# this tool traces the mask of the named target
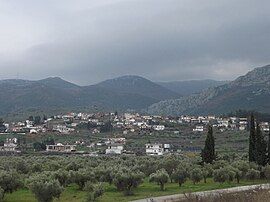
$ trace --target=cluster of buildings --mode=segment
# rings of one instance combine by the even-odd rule
[[[201,133],[207,131],[207,125],[210,125],[221,131],[231,130],[240,131],[248,130],[248,119],[239,117],[196,116],[184,116],[174,117],[166,116],[144,115],[136,113],[126,113],[122,114],[114,113],[99,113],[70,113],[63,115],[57,115],[41,120],[37,124],[34,119],[29,119],[19,122],[6,123],[2,124],[0,132],[5,133],[30,134],[34,135],[40,133],[53,133],[65,135],[79,133],[82,128],[90,134],[98,135],[100,133],[109,133],[113,134],[113,131],[117,131],[117,138],[101,138],[95,142],[88,142],[84,140],[78,140],[73,144],[63,144],[59,143],[54,145],[46,145],[46,152],[76,152],[76,145],[86,146],[90,148],[105,148],[104,153],[108,155],[118,154],[133,153],[130,151],[125,151],[126,135],[139,135],[137,134],[148,135],[154,133],[172,133],[177,134],[181,132],[182,128],[188,129],[187,133]],[[148,155],[163,155],[168,153],[171,151],[172,145],[168,144],[153,143],[145,144],[145,153]],[[17,140],[13,139],[7,139],[3,145],[0,145],[0,151],[16,151],[18,146]],[[259,124],[263,132],[269,132],[269,122],[262,122]]]
[[[40,124],[35,124],[34,120],[26,120],[23,122],[5,123],[6,130],[3,132],[20,133],[29,133],[33,134],[49,132],[54,132],[62,134],[69,134],[75,132],[80,125],[86,125],[92,134],[98,134],[104,132],[102,127],[105,127],[106,123],[110,122],[112,128],[114,128],[120,131],[125,135],[129,133],[135,133],[146,132],[146,133],[166,131],[168,129],[167,125],[186,125],[190,126],[190,131],[197,132],[204,132],[207,128],[205,127],[209,124],[216,128],[220,129],[221,131],[228,130],[238,130],[242,131],[248,129],[248,119],[239,117],[227,117],[205,116],[181,116],[177,117],[148,115],[141,115],[137,113],[126,113],[119,115],[116,113],[69,113],[67,114],[54,116],[42,121]],[[262,122],[260,125],[263,131],[269,131],[269,122]]]

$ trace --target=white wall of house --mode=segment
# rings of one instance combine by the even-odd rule
[[[122,154],[123,149],[123,145],[119,145],[115,146],[114,145],[110,145],[106,150],[106,154]]]

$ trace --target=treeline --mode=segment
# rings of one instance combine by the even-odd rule
[[[78,189],[86,191],[86,201],[94,201],[104,193],[104,182],[115,186],[117,190],[125,195],[132,195],[138,186],[146,180],[154,183],[159,186],[161,191],[165,189],[167,183],[177,182],[180,188],[187,180],[191,180],[195,184],[201,181],[207,182],[210,177],[216,182],[221,183],[234,181],[239,183],[243,179],[255,180],[258,179],[266,179],[270,180],[270,166],[259,166],[254,162],[250,162],[246,160],[241,160],[246,157],[235,155],[225,156],[217,156],[211,163],[201,163],[202,159],[197,157],[190,159],[178,156],[154,157],[97,157],[93,158],[85,157],[79,157],[41,156],[22,158],[24,157],[0,157],[0,197],[2,201],[5,193],[11,193],[21,188],[28,188],[35,196],[39,202],[50,202],[55,198],[59,198],[64,189],[71,184],[76,184]]]

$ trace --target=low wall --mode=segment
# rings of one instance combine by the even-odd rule
[[[259,184],[261,185],[257,185],[243,186],[230,188],[224,189],[213,190],[200,192],[188,193],[189,197],[194,197],[194,198],[198,197],[209,196],[213,196],[222,194],[227,193],[235,193],[257,189],[270,189],[270,184]],[[178,202],[187,198],[185,194],[176,194],[174,195],[173,195],[157,197],[143,199],[132,201],[135,202]]]

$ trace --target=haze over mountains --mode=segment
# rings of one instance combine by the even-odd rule
[[[270,112],[270,105],[268,101],[270,97],[270,64],[268,66],[257,68],[245,75],[231,82],[223,81],[203,80],[172,82],[158,82],[156,83],[142,77],[129,75],[107,80],[94,85],[84,86],[80,86],[69,82],[57,77],[51,77],[46,79],[35,81],[13,79],[9,80],[0,80],[0,114],[14,113],[30,109],[45,110],[66,108],[71,110],[81,108],[112,110],[123,110],[132,109],[138,111],[142,110],[154,114],[170,114],[174,115],[185,114],[206,114],[211,113],[216,114],[232,112],[239,109],[256,110],[262,112]]]

